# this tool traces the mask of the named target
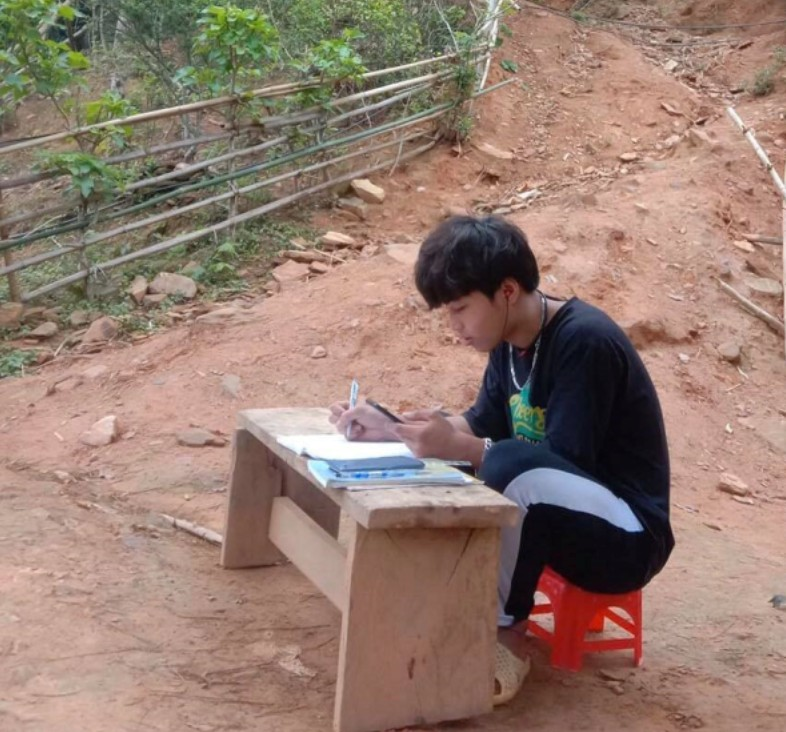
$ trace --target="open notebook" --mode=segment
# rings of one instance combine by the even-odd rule
[[[345,460],[381,457],[412,456],[411,451],[402,442],[369,442],[349,441],[341,434],[337,432],[328,434],[282,436],[278,438],[278,443],[300,455],[304,455],[317,460]]]

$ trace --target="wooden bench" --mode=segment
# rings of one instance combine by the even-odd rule
[[[515,523],[518,508],[502,496],[482,485],[405,487],[353,492],[323,488],[312,481],[305,460],[277,444],[278,436],[333,432],[324,409],[259,409],[240,412],[236,435],[221,563],[226,568],[257,567],[288,559],[328,597],[342,615],[334,722],[336,732],[364,732],[464,718],[492,710],[494,647],[496,636],[496,590],[501,526]],[[351,521],[347,550],[336,540],[342,510]]]

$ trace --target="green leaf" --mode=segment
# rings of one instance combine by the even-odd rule
[[[516,62],[508,59],[500,61],[500,66],[506,71],[513,73],[518,73],[518,66]]]
[[[81,52],[69,51],[67,55],[68,64],[70,68],[79,70],[88,69],[90,65],[88,60]]]
[[[61,4],[58,8],[57,12],[59,16],[67,21],[71,22],[75,20],[77,15],[75,10],[70,6],[66,4]]]

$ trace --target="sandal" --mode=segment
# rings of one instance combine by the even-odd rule
[[[495,661],[495,692],[493,698],[493,705],[497,706],[508,702],[517,694],[530,670],[531,663],[529,657],[522,659],[518,657],[503,645],[497,642]]]

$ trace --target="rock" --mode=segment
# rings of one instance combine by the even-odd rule
[[[177,434],[177,442],[181,445],[191,447],[199,447],[209,446],[224,447],[227,443],[226,439],[202,428],[190,428]]]
[[[142,304],[144,298],[147,293],[148,287],[148,282],[146,278],[138,274],[134,279],[126,291],[136,303],[138,305]]]
[[[363,200],[355,196],[338,199],[337,206],[347,212],[364,221],[367,217],[367,205]]]
[[[120,427],[118,419],[115,415],[110,415],[100,420],[92,425],[90,429],[83,433],[79,438],[82,443],[89,446],[97,447],[109,445],[119,437],[120,433]]]
[[[327,264],[323,262],[317,261],[312,261],[308,266],[309,271],[314,274],[324,274],[330,271],[331,267]]]
[[[631,163],[639,160],[639,155],[635,152],[626,152],[619,155],[619,161],[626,163]]]
[[[689,363],[691,359],[689,355],[684,353],[679,353],[678,356],[680,362],[684,364],[685,364]]]
[[[242,311],[240,309],[233,307],[225,307],[200,315],[196,319],[195,321],[210,324],[227,323],[234,320],[243,315]]]
[[[74,310],[69,317],[69,324],[73,327],[77,328],[85,326],[90,322],[90,314],[84,310]]]
[[[309,273],[309,269],[308,265],[290,260],[272,270],[271,274],[275,281],[282,285],[306,279]]]
[[[21,303],[11,302],[0,304],[0,328],[15,328],[19,326],[24,309],[24,307]]]
[[[52,361],[54,358],[54,352],[49,349],[43,349],[38,352],[36,356],[36,364],[39,365]]]
[[[680,135],[676,134],[672,134],[663,142],[663,146],[667,149],[672,149],[678,145],[682,139]]]
[[[369,204],[382,204],[385,199],[385,191],[382,187],[377,186],[367,179],[356,179],[351,182],[351,187],[357,197]]]
[[[22,323],[29,323],[43,318],[47,308],[39,306],[35,307],[25,308],[21,317]]]
[[[732,243],[734,247],[744,252],[748,253],[752,253],[756,250],[752,243],[746,240],[736,240]]]
[[[717,347],[718,352],[722,359],[733,364],[739,364],[741,359],[741,348],[736,342],[728,341],[721,344]]]
[[[661,102],[661,108],[665,110],[669,114],[673,116],[683,116],[683,113],[675,106],[667,102]]]
[[[706,147],[713,151],[720,148],[719,143],[715,140],[713,140],[705,130],[695,127],[688,128],[686,135],[687,139],[690,145],[694,147]]]
[[[45,309],[42,314],[46,320],[55,322],[59,321],[60,317],[60,313],[62,309],[61,305]]]
[[[344,248],[354,248],[358,246],[358,242],[351,236],[338,232],[330,231],[318,239],[324,248],[330,250]]]
[[[415,244],[399,244],[391,243],[384,246],[385,253],[394,260],[406,265],[414,265],[417,259],[419,250],[419,246]]]
[[[76,482],[76,478],[72,475],[66,471],[60,470],[54,470],[52,474],[55,478],[59,482],[63,484],[70,484]]]
[[[654,318],[643,318],[622,324],[623,329],[637,349],[643,349],[655,343],[679,343],[686,339],[672,332],[662,320]]]
[[[169,296],[163,293],[156,294],[148,294],[143,297],[142,302],[143,306],[147,308],[157,307],[163,303]]]
[[[327,357],[327,351],[322,345],[315,346],[310,355],[311,359],[319,359]]]
[[[225,374],[222,379],[221,384],[222,391],[233,398],[237,398],[241,387],[241,380],[239,376],[232,374]]]
[[[515,157],[511,152],[502,150],[488,143],[482,142],[474,145],[479,151],[497,159],[504,160],[511,160]]]
[[[470,215],[468,210],[466,207],[455,205],[448,205],[444,207],[442,214],[443,218],[449,218],[457,216],[466,216]]]
[[[200,271],[201,265],[197,262],[191,259],[185,266],[181,268],[180,274],[190,277],[193,277],[196,273]]]
[[[750,494],[750,489],[746,483],[737,476],[731,473],[725,472],[720,475],[718,485],[719,490],[726,493],[737,496],[746,496]]]
[[[116,321],[112,318],[108,316],[103,316],[93,322],[81,339],[81,343],[94,343],[108,341],[117,336],[119,329]]]
[[[89,380],[95,380],[100,378],[104,376],[109,373],[109,369],[106,365],[102,364],[98,364],[88,368],[81,373],[83,377]]]
[[[30,337],[42,340],[52,337],[57,334],[59,329],[56,323],[50,322],[45,322],[29,333]]]
[[[163,303],[169,296],[163,293],[156,294],[148,294],[143,297],[142,302],[143,306],[147,308],[157,307]]]
[[[670,73],[675,71],[679,66],[679,62],[673,59],[671,59],[663,64],[663,68]]]
[[[645,215],[649,214],[650,210],[646,205],[640,202],[635,202],[634,206],[638,212]]]
[[[780,297],[783,293],[783,286],[776,280],[751,274],[743,275],[743,280],[748,287],[753,291],[759,294],[775,297]]]
[[[197,285],[192,279],[184,275],[163,272],[158,274],[150,284],[148,289],[151,294],[163,294],[171,296],[179,296],[188,299],[192,299],[197,294]]]

